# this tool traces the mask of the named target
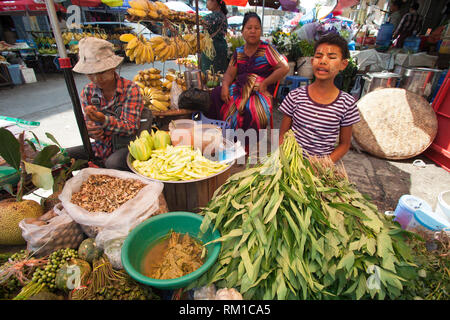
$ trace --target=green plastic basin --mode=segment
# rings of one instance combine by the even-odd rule
[[[169,290],[181,288],[185,287],[198,278],[214,264],[218,257],[221,246],[220,242],[207,245],[207,254],[205,262],[200,268],[189,274],[178,278],[163,280],[150,278],[141,273],[141,266],[146,254],[156,241],[168,234],[170,230],[183,234],[187,233],[191,236],[200,240],[205,244],[215,239],[220,238],[220,234],[217,229],[213,234],[211,226],[200,238],[199,235],[200,226],[203,220],[203,216],[189,212],[169,212],[148,219],[140,224],[132,230],[125,240],[121,250],[121,258],[122,264],[126,272],[135,280],[143,284],[161,289]]]

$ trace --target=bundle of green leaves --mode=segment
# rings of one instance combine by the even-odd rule
[[[222,242],[221,252],[215,264],[198,280],[188,287],[193,288],[215,283],[219,287],[237,288],[245,299],[335,299],[400,298],[406,280],[398,274],[403,271],[415,272],[410,249],[404,238],[411,235],[384,215],[349,182],[344,171],[324,161],[313,161],[303,157],[301,149],[294,137],[293,132],[289,131],[279,149],[261,165],[234,174],[216,192],[206,208],[201,211],[204,216],[200,231],[205,232],[210,225],[219,230],[222,236],[216,240]]]
[[[449,300],[450,296],[450,237],[444,230],[435,234],[418,232],[421,238],[411,238],[408,245],[412,248],[415,262],[419,270],[416,274],[412,274],[402,296],[407,299],[444,300]]]

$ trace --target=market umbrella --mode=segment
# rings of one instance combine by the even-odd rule
[[[240,6],[245,7],[247,5],[248,1],[249,0],[224,0],[224,1],[227,5],[234,6]]]
[[[340,11],[346,8],[351,7],[358,4],[361,1],[359,0],[338,0],[336,5],[334,8],[335,11]]]
[[[169,9],[180,12],[191,12],[193,13],[194,11],[190,6],[183,2],[179,1],[168,1],[164,3]]]

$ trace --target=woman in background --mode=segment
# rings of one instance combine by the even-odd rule
[[[276,83],[282,79],[289,71],[289,67],[285,58],[273,47],[260,39],[262,30],[260,17],[255,12],[245,14],[243,22],[242,34],[246,44],[235,50],[223,79],[222,85],[214,89],[211,94],[211,102],[208,117],[219,120],[229,121],[233,129],[241,128],[245,130],[252,128],[256,130],[267,128],[272,117],[273,96]]]
[[[209,59],[203,52],[201,56],[201,69],[204,74],[212,65],[215,73],[219,71],[224,72],[226,71],[228,60],[227,55],[228,49],[225,37],[227,33],[228,25],[226,16],[228,12],[224,0],[207,0],[207,9],[213,12],[202,19],[211,38],[212,38],[215,51],[215,56],[213,60]]]

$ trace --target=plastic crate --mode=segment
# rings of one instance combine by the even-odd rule
[[[18,64],[13,64],[8,66],[8,70],[10,74],[12,80],[15,85],[18,85],[23,84],[23,80],[22,73],[20,69],[20,65]]]
[[[197,121],[199,121],[204,124],[210,124],[215,125],[221,128],[222,129],[222,133],[225,138],[226,134],[226,129],[230,129],[231,127],[229,123],[230,122],[207,118],[202,112],[194,112],[192,115],[192,120]]]

